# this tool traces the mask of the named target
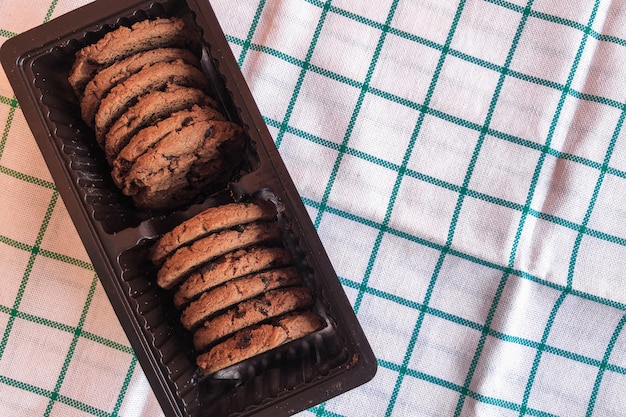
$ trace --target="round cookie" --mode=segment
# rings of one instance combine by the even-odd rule
[[[255,200],[256,201],[231,203],[215,207],[209,208],[180,224],[162,236],[151,250],[150,257],[153,263],[159,264],[176,249],[197,239],[219,230],[260,220],[269,220],[275,217],[277,213],[275,205],[269,201]]]
[[[217,107],[217,103],[206,95],[202,90],[173,84],[166,86],[165,90],[152,92],[140,97],[137,102],[119,117],[111,127],[105,136],[105,152],[110,165],[116,159],[119,153],[129,142],[132,137],[141,130],[176,112],[187,109],[195,105],[206,107]],[[215,110],[212,114],[216,114]]]
[[[241,330],[231,337],[215,346],[207,352],[198,356],[196,362],[202,373],[208,375],[252,357],[280,346],[288,342],[299,339],[324,327],[324,323],[321,317],[310,311],[294,314],[284,316],[270,324],[266,324]]]
[[[146,127],[130,138],[129,142],[121,150],[117,156],[113,161],[111,175],[116,184],[119,188],[123,188],[125,179],[137,159],[144,154],[164,137],[176,130],[180,130],[195,120],[225,120],[222,114],[218,112],[212,107],[202,107],[195,105],[189,109],[181,110],[158,122],[154,125]]]
[[[113,64],[97,73],[86,86],[80,103],[81,111],[81,115],[86,124],[93,129],[95,125],[95,116],[101,101],[110,91],[116,85],[147,66],[160,62],[172,62],[176,60],[181,60],[200,69],[200,63],[198,58],[190,51],[186,49],[176,48],[157,48],[132,55],[120,61]]]
[[[95,116],[95,125],[96,139],[103,148],[106,134],[118,118],[144,94],[163,89],[169,84],[174,84],[196,88],[206,91],[208,87],[208,83],[203,73],[196,67],[181,60],[170,62],[161,62],[145,67],[114,87],[107,96],[103,98]]]
[[[226,254],[203,266],[197,271],[191,274],[178,288],[174,296],[174,304],[180,309],[204,292],[229,280],[275,267],[288,266],[292,260],[289,251],[281,247],[251,247],[253,248],[240,249]]]
[[[208,161],[200,161],[196,164],[189,166],[187,170],[169,178],[165,178],[159,187],[140,188],[137,192],[130,195],[136,207],[154,210],[169,210],[179,208],[183,205],[192,203],[200,197],[223,188],[234,177],[234,163],[226,162],[220,158],[215,158]]]
[[[210,316],[219,311],[233,306],[236,304],[249,299],[270,290],[303,284],[295,267],[287,267],[285,268],[273,269],[231,280],[204,293],[199,298],[188,305],[182,313],[180,319],[183,326],[190,329],[195,327]]]
[[[161,288],[170,289],[176,285],[191,271],[201,265],[219,256],[231,251],[252,245],[280,241],[281,231],[276,222],[264,223],[255,222],[247,224],[237,228],[224,230],[207,236],[188,246],[180,248],[170,257],[164,263],[157,273],[157,283]]]
[[[202,155],[206,155],[211,158],[218,157],[220,153],[219,146],[226,146],[226,142],[239,140],[241,136],[241,128],[235,124],[229,121],[210,119],[202,120],[190,119],[181,129],[171,131],[159,141],[155,143],[136,159],[127,176],[133,178],[156,176],[161,173],[166,176],[171,176],[173,169],[181,170],[184,162],[197,160]],[[127,191],[133,190],[129,180],[126,185]],[[145,182],[143,186],[148,186],[149,182]]]
[[[153,20],[146,20],[136,23],[129,28],[122,26],[108,33],[96,43],[87,46],[78,51],[68,79],[77,96],[81,97],[85,87],[97,72],[104,68],[133,54],[151,49],[167,47],[181,47],[194,50],[199,49],[200,41],[198,33],[185,25],[182,19],[174,18],[170,19],[160,18]]]
[[[273,290],[251,299],[243,302],[205,322],[203,326],[195,331],[193,340],[196,350],[203,351],[213,343],[222,338],[244,328],[274,317],[297,310],[309,307],[313,302],[313,296],[310,288],[300,287],[289,287],[291,288]]]
[[[171,132],[136,160],[125,178],[122,190],[126,195],[150,198],[152,194],[187,186],[195,187],[194,181],[213,181],[197,169],[215,173],[212,164],[218,167],[229,166],[228,161],[243,151],[244,141],[242,130],[239,126],[229,121],[208,120],[199,121],[184,127],[180,130]]]

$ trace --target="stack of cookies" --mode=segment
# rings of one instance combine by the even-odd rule
[[[208,209],[185,221],[161,237],[151,249],[150,258],[158,267],[157,282],[160,287],[172,291],[174,303],[181,312],[180,319],[183,326],[193,334],[194,347],[198,353],[197,364],[203,373],[209,374],[308,334],[323,327],[323,320],[311,310],[315,300],[313,292],[305,285],[293,263],[291,253],[282,245],[283,234],[277,218],[276,205],[266,201],[253,201],[226,204]]]
[[[182,18],[160,19],[140,21],[131,27],[122,26],[107,34],[97,42],[86,46],[78,51],[68,80],[80,102],[81,116],[87,126],[94,130],[96,140],[105,153],[116,185],[141,208],[154,209],[177,208],[193,200],[205,191],[221,186],[230,179],[239,167],[245,144],[244,135],[240,126],[227,120],[219,110],[217,102],[208,95],[209,85],[200,65],[201,44],[197,31],[188,28]]]

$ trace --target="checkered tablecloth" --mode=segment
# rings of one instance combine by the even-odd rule
[[[379,370],[372,382],[301,413],[302,417],[457,416],[626,416],[626,63],[626,5],[623,1],[489,0],[215,0],[211,1],[249,85],[377,357]],[[162,414],[64,207],[4,73],[0,74],[0,416],[157,416]],[[82,5],[85,0],[0,0],[0,42]]]

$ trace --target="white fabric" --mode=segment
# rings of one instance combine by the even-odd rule
[[[626,110],[626,10],[620,1],[487,0],[447,1],[250,0],[240,1],[212,0],[212,4],[272,134],[378,359],[378,373],[371,382],[299,414],[303,416],[626,416],[626,289],[626,196],[626,130],[623,126]],[[0,214],[0,337],[0,416],[82,416],[87,415],[154,416],[161,413],[54,187],[4,73],[0,77]],[[0,2],[0,42],[87,2],[62,0],[42,3]]]

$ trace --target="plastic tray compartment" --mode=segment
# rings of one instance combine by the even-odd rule
[[[27,121],[104,288],[159,402],[167,416],[287,416],[315,405],[369,381],[376,372],[376,360],[341,285],[254,101],[208,1],[196,0],[129,1],[125,0],[98,0],[6,41],[0,51],[0,59]],[[178,210],[153,212],[139,210],[114,185],[103,153],[96,144],[93,133],[81,120],[79,105],[67,79],[76,51],[121,25],[128,26],[145,18],[180,16],[199,31],[203,40],[202,68],[211,85],[212,92],[227,117],[243,126],[247,139],[245,157],[228,184],[219,189],[210,190],[199,200]],[[147,260],[147,251],[159,236],[205,208],[248,198],[261,198],[274,202],[278,209],[284,244],[291,251],[306,282],[315,291],[316,301],[314,308],[327,322],[322,330],[209,376],[201,376],[197,370],[190,334],[183,330],[169,293],[155,285],[156,268]]]

